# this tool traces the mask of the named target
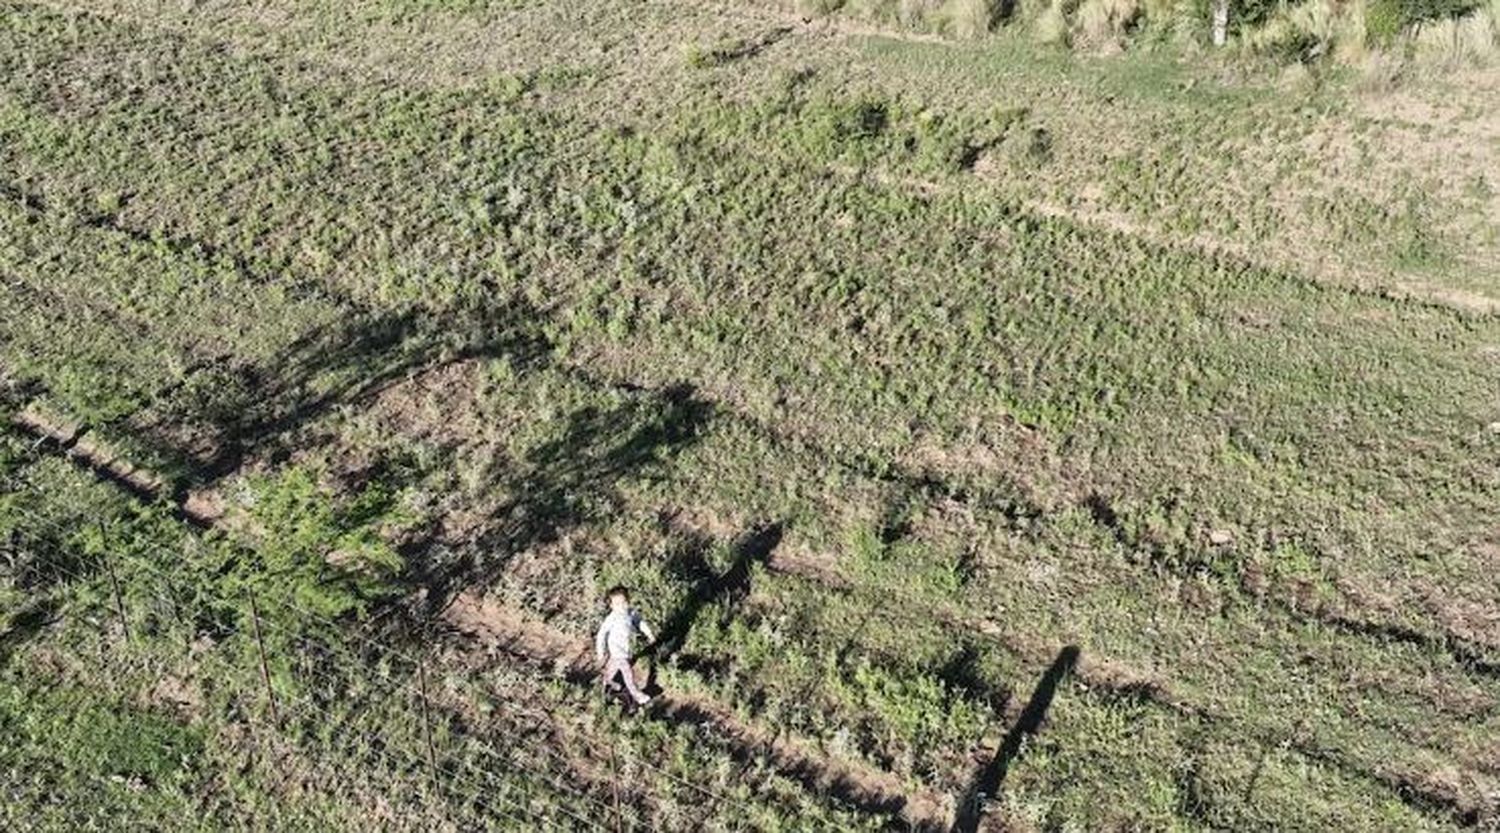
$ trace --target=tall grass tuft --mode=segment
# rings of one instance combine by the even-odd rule
[[[1331,61],[1348,66],[1373,69],[1377,77],[1392,78],[1389,56],[1372,62],[1370,56],[1380,50],[1446,68],[1491,60],[1500,49],[1500,0],[1438,0],[1247,0],[1232,3],[1230,26],[1240,52],[1287,61]],[[1117,52],[1133,41],[1148,42],[1169,40],[1192,50],[1208,41],[1209,17],[1206,0],[887,0],[775,0],[778,5],[795,7],[806,14],[840,14],[902,28],[963,39],[980,39],[1008,22],[1025,21],[1035,42],[1103,52]]]
[[[1171,17],[1170,30],[1173,40],[1182,45],[1194,45],[1205,44],[1210,37],[1208,16],[1201,13],[1201,3],[1196,0],[1175,0],[1171,8]]]
[[[820,16],[833,14],[841,9],[845,4],[845,0],[796,0],[794,7],[798,13],[809,16]]]
[[[1361,92],[1377,95],[1387,93],[1396,88],[1405,70],[1405,62],[1398,56],[1389,51],[1375,49],[1368,52],[1363,59],[1356,64],[1359,73],[1357,85]]]
[[[1458,19],[1446,19],[1421,23],[1416,26],[1410,36],[1416,58],[1441,66],[1454,68],[1482,61],[1493,53],[1495,45],[1494,33],[1485,14],[1477,13]]]
[[[940,27],[941,13],[945,4],[944,0],[899,0],[897,11],[898,20],[905,27],[917,30],[928,30]]]
[[[1495,56],[1497,51],[1497,13],[1500,9],[1500,0],[1493,0],[1490,4],[1462,17],[1422,22],[1416,25],[1410,34],[1414,54],[1418,59],[1446,68],[1454,68],[1487,62]]]
[[[900,9],[899,0],[847,0],[847,2],[841,2],[838,9],[852,17],[878,22],[893,23],[898,22]],[[817,0],[803,0],[803,2],[817,2]]]
[[[1377,90],[1395,79],[1400,56],[1447,68],[1486,62],[1496,54],[1500,36],[1496,21],[1500,11],[1500,0],[1492,0],[1462,16],[1443,15],[1443,6],[1411,4],[1400,0],[1307,0],[1295,6],[1282,6],[1263,23],[1241,33],[1241,46],[1250,53],[1297,60],[1327,57],[1344,64],[1358,66]]]
[[[1004,13],[1004,6],[1001,0],[949,0],[944,11],[952,34],[960,38],[971,39],[982,37],[992,31],[1001,20]]]
[[[1260,26],[1250,30],[1242,36],[1243,47],[1252,53],[1295,60],[1318,56],[1328,51],[1337,28],[1336,22],[1342,11],[1332,0],[1307,0],[1299,5],[1282,7]]]
[[[1070,35],[1068,18],[1071,4],[1069,0],[1052,0],[1043,10],[1034,23],[1033,32],[1035,41],[1042,44],[1065,46],[1070,45]]]
[[[1127,32],[1141,17],[1143,10],[1139,0],[1085,0],[1078,10],[1073,30],[1072,42],[1080,47],[1112,51],[1122,49]]]
[[[1367,20],[1367,9],[1366,0],[1350,0],[1340,7],[1339,14],[1334,18],[1332,36],[1332,55],[1335,61],[1344,65],[1359,66],[1369,55],[1371,46]]]

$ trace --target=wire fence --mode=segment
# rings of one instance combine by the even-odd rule
[[[310,695],[275,691],[264,678],[260,690],[242,690],[237,721],[252,730],[266,733],[267,747],[285,745],[288,727],[303,721],[338,721],[344,715],[317,701]],[[476,787],[475,780],[450,762],[425,759],[418,753],[397,751],[405,748],[376,737],[377,742],[363,744],[375,757],[399,770],[427,768],[432,776],[447,775],[451,779],[444,783],[456,787]],[[472,801],[493,817],[546,825],[549,820],[540,817],[513,798],[488,792],[480,785],[469,794]],[[117,580],[110,579],[114,589],[110,615],[118,621],[121,638],[130,640],[131,627],[127,606],[119,592]],[[55,563],[49,563],[47,568],[82,584],[99,578]],[[545,782],[572,798],[588,797],[580,791],[532,771],[526,776]],[[304,680],[319,680],[338,683],[338,679],[325,671],[305,666],[301,671]],[[558,808],[561,812],[588,829],[607,829],[604,823]],[[255,617],[266,631],[295,635],[290,629],[274,620]],[[263,700],[272,716],[268,721],[255,713],[254,702]],[[158,579],[165,577],[155,566],[139,561],[130,565],[154,573]],[[263,646],[264,634],[241,634]],[[279,787],[287,787],[290,776],[284,773],[277,779]],[[106,572],[114,570],[113,559],[105,559]],[[170,606],[171,599],[156,595],[155,600]],[[107,630],[110,624],[107,618],[99,623]],[[397,689],[409,689],[407,684],[398,682]],[[523,812],[524,819],[509,811]],[[495,801],[506,806],[497,808]]]
[[[423,750],[390,743],[378,726],[359,739],[361,746],[398,771],[424,772],[440,795],[458,796],[489,819],[528,824],[532,827],[624,831],[640,827],[635,812],[627,812],[622,793],[635,805],[663,809],[658,797],[632,780],[619,764],[612,739],[605,738],[604,749],[572,746],[572,759],[545,741],[556,741],[559,730],[548,714],[506,697],[468,676],[442,678],[465,702],[494,702],[503,722],[527,739],[541,737],[544,743],[518,742],[521,737],[507,737],[503,748],[477,733],[464,730],[448,713],[440,725],[433,717],[443,706],[428,688],[427,670],[432,664],[415,651],[375,638],[288,599],[256,595],[249,591],[243,600],[221,600],[244,606],[251,632],[233,631],[254,643],[260,669],[249,669],[262,680],[258,690],[240,691],[244,724],[264,734],[268,746],[285,742],[289,725],[338,726],[337,732],[351,733],[346,721],[357,711],[347,707],[337,710],[307,694],[291,694],[274,686],[268,667],[266,635],[278,636],[294,647],[308,635],[285,623],[292,618],[336,629],[340,637],[406,668],[405,675],[392,675],[382,699],[404,694],[418,707]],[[131,617],[119,575],[148,575],[161,586],[151,591],[149,600],[163,620],[190,621],[180,608],[177,577],[139,556],[120,556],[109,547],[109,531],[101,526],[98,556],[103,575],[90,575],[54,562],[46,567],[80,582],[106,581],[122,640],[132,639]],[[636,755],[628,763],[692,793],[702,812],[690,825],[698,830],[716,820],[728,821],[727,829],[740,830],[751,815],[745,802]],[[349,681],[309,663],[299,663],[295,672],[302,683],[323,683],[333,692]],[[80,531],[12,506],[8,510],[38,528],[68,537]],[[504,791],[519,782],[542,786],[557,799],[539,809],[534,790],[515,798]],[[563,781],[558,773],[577,778],[581,762],[609,775],[587,778],[588,787]],[[433,739],[436,725],[464,743],[439,750]],[[253,714],[259,700],[271,720]],[[835,823],[819,818],[819,828],[837,828]],[[367,699],[366,715],[380,704]],[[450,759],[461,752],[471,752],[458,762]]]

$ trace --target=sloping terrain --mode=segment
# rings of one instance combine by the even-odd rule
[[[1054,828],[1444,829],[1493,823],[1500,800],[1500,526],[1500,352],[1493,196],[1472,182],[1497,153],[1488,114],[1430,106],[1439,82],[1378,105],[1336,85],[1295,94],[1235,78],[1223,66],[1142,55],[1066,60],[1005,39],[962,45],[824,25],[749,5],[489,3],[204,3],[186,7],[120,2],[0,4],[0,361],[25,430],[57,434],[90,476],[16,450],[6,507],[130,516],[89,477],[174,507],[151,553],[226,539],[272,565],[399,559],[400,594],[383,602],[391,633],[432,616],[452,629],[432,655],[453,678],[510,680],[564,726],[540,741],[575,757],[546,772],[601,804],[594,823],[619,824],[620,797],[594,744],[617,744],[718,793],[744,788],[751,825]],[[623,726],[596,702],[568,645],[586,647],[605,586],[625,581],[665,637],[653,658],[659,710]],[[733,827],[739,814],[719,800],[698,808],[665,778],[640,778],[622,800],[652,828]],[[416,808],[382,808],[346,789],[347,807],[296,823],[477,823],[484,810],[439,792]],[[455,736],[503,746],[508,712],[461,686],[443,703]],[[261,789],[192,782],[233,820]],[[569,795],[542,786],[535,812],[565,827]],[[1454,101],[1485,95],[1486,74],[1443,82]],[[341,623],[359,612],[314,594]],[[501,785],[518,768],[476,767]],[[110,615],[108,583],[88,608]]]

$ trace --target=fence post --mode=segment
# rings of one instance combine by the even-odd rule
[[[122,594],[113,561],[109,554],[109,550],[105,536],[105,527],[102,523],[97,525],[100,536],[101,553],[111,582],[113,599],[126,642],[130,642],[130,631]]]
[[[610,761],[615,821],[614,828],[616,833],[621,833],[622,827],[622,817],[616,747],[612,741],[610,747]]]
[[[425,669],[425,664],[419,654],[417,661],[417,672],[419,687],[423,734],[427,753],[430,775],[434,788],[437,784],[438,779],[435,749],[431,733],[428,697]]]
[[[253,630],[258,652],[260,670],[268,701],[273,725],[279,727],[279,718],[275,695],[271,685],[266,654],[255,595],[253,590],[247,590],[252,616]]]

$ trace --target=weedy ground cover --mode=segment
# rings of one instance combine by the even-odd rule
[[[1050,696],[1046,724],[1005,767],[997,806],[1016,824],[1151,827],[1336,825],[1399,830],[1477,822],[1493,812],[1497,635],[1493,586],[1497,322],[1479,307],[1412,291],[1413,273],[1474,260],[1462,227],[1483,228],[1483,194],[1437,218],[1415,167],[1346,188],[1264,145],[1276,135],[1304,145],[1363,122],[1334,88],[1289,106],[1269,89],[1216,82],[1149,56],[1113,70],[1055,59],[1020,68],[1027,51],[860,38],[810,43],[703,34],[713,60],[683,60],[680,42],[646,81],[606,55],[590,66],[544,50],[502,74],[465,74],[462,43],[446,76],[401,80],[412,19],[468,28],[553,20],[552,3],[497,9],[370,5],[363,23],[392,37],[390,64],[322,42],[324,11],[292,12],[285,39],[232,3],[217,24],[119,2],[99,14],[15,2],[4,7],[0,131],[4,368],[36,398],[162,474],[181,497],[206,491],[281,533],[234,558],[248,577],[281,576],[307,605],[345,616],[413,586],[480,586],[583,636],[599,589],[626,580],[674,628],[659,680],[959,799],[985,778],[1058,650],[1078,644],[1095,669]],[[690,729],[649,724],[627,730],[638,750],[692,746]],[[1101,138],[1141,112],[1158,142],[1111,145]],[[1253,180],[1282,166],[1304,199],[1288,202]],[[690,761],[732,784],[729,750]],[[328,595],[327,569],[359,563],[344,591]],[[780,782],[768,775],[759,794],[770,827]],[[544,694],[560,708],[593,709],[564,687]],[[359,657],[322,659],[358,686]],[[24,678],[10,691],[23,704],[40,697]],[[799,790],[789,820],[820,803]],[[780,21],[730,15],[734,29]],[[443,816],[451,802],[411,810]]]
[[[428,632],[419,638],[376,627],[374,617],[353,612],[381,598],[365,559],[285,558],[299,542],[333,543],[393,519],[367,491],[351,500],[311,500],[301,469],[252,488],[254,541],[285,541],[278,561],[240,535],[189,531],[164,508],[148,507],[8,431],[3,528],[7,543],[6,667],[0,725],[5,737],[6,822],[20,829],[58,829],[135,819],[166,828],[270,825],[286,829],[458,823],[501,827],[537,819],[612,826],[619,807],[642,827],[724,826],[727,822],[701,808],[706,796],[770,827],[786,813],[810,823],[856,829],[869,821],[835,806],[822,806],[773,770],[730,758],[733,752],[711,738],[618,724],[589,690],[560,686],[521,666],[473,673],[473,657]],[[649,751],[649,768],[628,763]],[[608,745],[626,762],[615,771]]]

